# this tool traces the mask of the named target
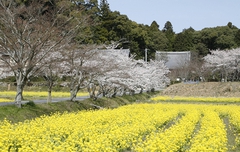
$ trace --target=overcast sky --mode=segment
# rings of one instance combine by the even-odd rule
[[[162,30],[166,21],[170,21],[173,26],[173,30],[177,33],[181,32],[183,29],[191,27],[196,30],[200,30],[206,27],[226,26],[228,22],[232,22],[232,24],[240,28],[240,0],[108,0],[109,6],[112,11],[118,11],[122,14],[127,15],[129,19],[136,22],[140,24],[144,24],[151,25],[152,21],[156,21]]]

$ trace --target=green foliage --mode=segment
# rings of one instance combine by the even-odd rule
[[[235,36],[234,40],[238,47],[240,47],[240,29],[238,29],[235,35]]]
[[[37,105],[32,101],[30,101],[26,103],[26,107],[27,106],[35,107]]]
[[[148,37],[146,44],[147,45],[146,47],[148,50],[148,58],[150,59],[154,59],[155,55],[155,51],[166,51],[168,48],[168,40],[166,36],[163,32],[159,30],[159,26],[156,21],[153,21],[150,27],[146,27],[148,28],[146,29],[148,33],[147,37]]]
[[[111,14],[111,11],[109,7],[109,2],[108,4],[107,0],[100,0],[100,6],[99,4],[100,11],[100,15],[102,20],[107,20],[111,18],[109,18]]]
[[[174,51],[193,51],[197,53],[199,57],[202,57],[208,54],[210,50],[214,50],[221,49],[221,50],[230,49],[238,47],[237,41],[238,43],[237,35],[238,29],[233,25],[229,24],[228,26],[220,26],[212,28],[206,28],[200,31],[195,31],[195,30],[191,28],[183,30],[182,32],[175,35],[174,47]]]
[[[220,27],[210,28],[206,28],[201,31],[201,41],[206,45],[208,49],[213,50],[221,49],[222,50],[226,49],[235,48],[237,45],[234,40],[235,38],[236,32],[237,34],[237,29],[233,28],[235,29],[230,28],[227,26],[218,26]]]
[[[193,34],[195,31],[194,29],[190,28],[189,29],[183,30],[184,31],[176,35],[175,40],[173,46],[174,47],[173,50],[176,51],[188,51],[193,50],[194,44],[194,39]]]
[[[201,43],[197,43],[196,45],[195,43],[195,49],[198,54],[199,57],[202,57],[208,54],[209,52],[209,50],[205,44]]]
[[[164,32],[168,40],[168,51],[173,51],[173,45],[175,37],[175,34],[173,30],[173,27],[170,21],[167,21],[165,24],[164,29],[163,27],[163,32]]]
[[[74,22],[83,21],[84,18],[85,23],[81,26],[76,34],[75,40],[80,44],[109,44],[113,41],[118,41],[125,38],[129,45],[119,46],[122,48],[130,48],[130,52],[136,56],[136,59],[143,59],[145,55],[144,49],[148,48],[148,59],[154,59],[155,51],[195,51],[201,57],[206,55],[210,50],[223,49],[228,49],[240,47],[240,30],[230,22],[225,26],[220,26],[212,28],[206,28],[200,31],[196,31],[192,28],[184,29],[182,32],[175,34],[172,23],[168,20],[160,31],[160,25],[155,21],[153,21],[150,26],[136,23],[136,22],[130,20],[127,15],[123,15],[117,11],[111,11],[111,4],[109,4],[107,0],[100,0],[99,4],[97,0],[91,0],[87,1],[81,0],[77,1],[61,0],[45,0],[40,2],[42,2],[49,6],[47,9],[62,8],[58,15],[59,20],[64,20],[73,17],[74,19],[72,23],[74,26]],[[32,0],[14,0],[20,4],[31,5]]]
[[[145,53],[144,51],[146,47],[147,39],[147,34],[148,34],[146,30],[145,31],[145,26],[140,24],[140,25],[136,23],[133,23],[132,25],[132,29],[130,35],[129,33],[129,38],[132,45],[130,46],[134,46],[134,51],[132,47],[131,49],[131,53],[136,55],[137,60],[138,59],[142,59],[143,58]]]
[[[37,77],[30,77],[29,81],[30,80],[32,82],[41,82],[45,81],[43,77],[39,76],[35,76]]]
[[[78,41],[83,40],[82,43],[110,44],[113,41],[118,41],[122,39],[126,39],[129,43],[129,45],[125,45],[124,48],[130,48],[130,52],[135,55],[136,59],[143,59],[145,55],[145,48],[149,49],[148,50],[148,59],[154,59],[155,55],[155,51],[193,51],[197,53],[199,57],[204,56],[209,53],[209,50],[224,49],[236,48],[236,47],[240,46],[240,33],[237,27],[230,22],[225,26],[221,26],[213,28],[206,28],[200,31],[196,31],[192,28],[184,29],[182,32],[175,34],[173,27],[170,21],[166,22],[162,30],[159,30],[160,27],[156,21],[153,21],[150,26],[137,23],[128,19],[127,15],[123,15],[117,11],[111,11],[110,5],[107,0],[100,0],[99,6],[96,0],[92,0],[88,2],[92,5],[84,5],[87,11],[84,13],[91,16],[91,20],[94,24],[90,26],[80,29],[80,34],[76,38]],[[119,46],[119,48],[123,48],[123,46]],[[85,34],[82,34],[83,30]],[[77,8],[76,12],[79,10]]]
[[[5,78],[4,78],[0,80],[2,82],[16,82],[16,80],[15,76],[10,76]]]

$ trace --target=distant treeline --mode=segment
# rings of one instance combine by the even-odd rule
[[[75,40],[82,44],[104,44],[108,45],[115,41],[120,43],[114,47],[121,48],[130,48],[131,54],[135,54],[137,59],[142,59],[145,54],[145,48],[148,48],[148,59],[154,59],[155,55],[155,51],[193,51],[198,57],[202,57],[209,53],[209,50],[215,50],[220,49],[222,50],[240,47],[240,30],[229,21],[226,25],[212,28],[205,28],[199,31],[196,31],[191,27],[184,29],[179,33],[174,33],[174,25],[172,25],[170,21],[166,21],[164,26],[161,28],[155,20],[149,25],[139,24],[129,19],[127,15],[123,15],[117,11],[111,11],[111,5],[105,0],[100,0],[100,4],[97,0],[80,0],[76,1],[72,0],[37,0],[36,3],[45,3],[42,13],[48,13],[52,11],[56,8],[62,7],[65,11],[60,12],[63,18],[72,16],[81,18],[86,17],[89,26],[83,27],[79,27],[79,33]],[[31,5],[34,0],[15,0],[20,4]],[[21,5],[16,5],[17,7]]]

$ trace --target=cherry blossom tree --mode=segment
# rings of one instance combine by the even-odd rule
[[[47,56],[40,62],[43,62],[39,65],[43,65],[42,66],[39,71],[35,75],[41,76],[46,80],[48,89],[48,94],[47,103],[52,102],[52,88],[54,84],[61,75],[60,71],[62,70],[61,63],[65,60],[60,52],[61,51],[53,51],[52,53]]]
[[[158,61],[154,61],[146,62],[142,60],[136,60],[132,57],[129,57],[128,53],[121,50],[110,49],[104,50],[98,50],[96,46],[83,45],[77,49],[74,45],[69,45],[66,47],[65,45],[64,49],[52,54],[43,61],[47,62],[43,72],[43,74],[47,79],[49,83],[49,95],[51,92],[52,78],[56,75],[60,76],[62,75],[66,76],[70,78],[69,86],[71,95],[70,100],[74,101],[79,90],[83,88],[88,88],[89,93],[91,98],[97,99],[100,96],[113,97],[117,95],[121,95],[127,92],[134,92],[140,89],[141,91],[146,90],[150,90],[153,88],[161,88],[167,85],[169,82],[167,75],[169,71],[164,64],[164,62]],[[67,48],[68,51],[63,50]]]
[[[150,62],[146,62],[142,60],[137,60],[134,66],[131,71],[131,77],[132,75],[134,82],[134,86],[135,90],[139,88],[141,93],[144,90],[150,91],[152,89],[157,89],[165,87],[170,81],[167,75],[170,71],[168,69],[165,65],[163,61],[158,61],[150,60]]]
[[[92,65],[88,64],[87,63],[94,58],[96,46],[94,45],[83,45],[75,46],[71,44],[72,45],[68,45],[67,50],[69,51],[62,50],[61,53],[63,60],[59,65],[61,68],[61,70],[57,71],[63,75],[70,77],[69,87],[70,89],[70,101],[74,101],[76,97],[79,90],[87,87],[91,81],[92,78],[91,71],[95,71],[96,68],[93,63]]]
[[[41,61],[51,53],[52,53],[53,49],[58,50],[57,48],[62,47],[62,45],[67,44],[73,35],[76,34],[75,32],[83,22],[76,21],[78,20],[70,16],[64,18],[59,14],[65,9],[56,7],[56,10],[51,7],[46,6],[44,2],[39,4],[39,1],[31,1],[30,5],[19,4],[14,0],[0,0],[0,25],[0,49],[1,53],[9,56],[9,59],[4,58],[0,57],[3,62],[13,73],[16,79],[17,87],[17,91],[16,95],[15,102],[18,107],[21,107],[21,102],[23,98],[22,93],[25,85],[30,76],[39,70],[43,66]]]
[[[88,61],[88,65],[94,66],[95,70],[91,72],[92,78],[93,78],[91,82],[91,89],[90,95],[94,97],[95,97],[95,92],[93,91],[98,91],[98,95],[107,96],[112,96],[116,95],[117,89],[121,86],[123,82],[123,78],[125,78],[129,76],[127,74],[122,71],[129,68],[125,66],[129,63],[127,62],[129,57],[118,52],[120,51],[109,49],[111,50],[96,50],[96,52],[95,57]],[[93,86],[96,89],[92,90]],[[121,79],[122,81],[119,80]]]
[[[142,60],[136,60],[131,57],[129,59],[128,55],[121,53],[121,50],[117,50],[105,51],[103,50],[100,54],[99,52],[98,63],[99,67],[96,69],[100,69],[94,78],[94,91],[96,91],[99,93],[92,92],[93,97],[98,98],[96,97],[100,95],[104,96],[113,97],[117,94],[123,94],[127,92],[134,92],[138,90],[138,89],[143,90],[150,90],[153,88],[161,88],[165,86],[169,81],[167,75],[169,72],[168,68],[164,64],[164,62],[154,61],[146,62]]]
[[[228,79],[229,74],[234,72],[235,71],[239,71],[240,52],[240,51],[239,47],[238,49],[226,50],[218,50],[210,51],[212,52],[203,58],[205,62],[204,67],[206,67],[211,68],[213,73],[216,72],[220,72],[221,74],[221,78],[226,82]]]

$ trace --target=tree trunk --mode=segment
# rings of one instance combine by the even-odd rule
[[[23,99],[23,94],[22,96],[23,90],[24,85],[21,83],[19,84],[17,84],[17,93],[15,99],[15,105],[19,108],[21,108],[21,102]]]
[[[98,95],[99,93],[98,97],[99,96],[101,92],[103,98],[104,96],[105,98],[106,94],[105,90],[104,85],[99,85],[99,90]]]
[[[48,80],[48,96],[47,103],[51,103],[52,101],[52,91],[53,83],[53,79],[52,78]]]
[[[73,88],[70,90],[70,94],[71,98],[70,96],[70,101],[75,101],[76,99],[77,94],[79,90],[79,87],[77,86]]]
[[[143,87],[140,86],[140,90],[141,89],[139,93],[140,94],[144,93],[143,92]]]
[[[19,72],[14,76],[16,76],[17,90],[17,91],[15,99],[15,105],[19,108],[21,108],[21,102],[23,99],[23,89],[26,83],[27,78],[21,73],[23,72]]]
[[[87,89],[89,93],[90,98],[94,98],[95,96],[95,85],[92,83],[90,83],[87,88]]]
[[[81,83],[83,79],[82,78],[81,76],[80,78],[76,80],[76,78],[72,78],[70,85],[70,101],[75,101],[76,99],[77,94],[80,89]]]
[[[95,101],[98,97],[99,94],[98,95],[99,92],[99,90],[97,94],[96,92],[96,88],[97,89],[95,85],[91,83],[88,85],[88,90],[90,98],[91,98]]]
[[[228,72],[225,72],[225,82],[229,81],[228,80]]]
[[[113,94],[112,93],[111,97],[115,98],[117,94],[117,87],[114,87]]]
[[[48,92],[48,96],[47,103],[51,103],[52,101],[52,93],[51,95],[52,91],[49,87]]]

